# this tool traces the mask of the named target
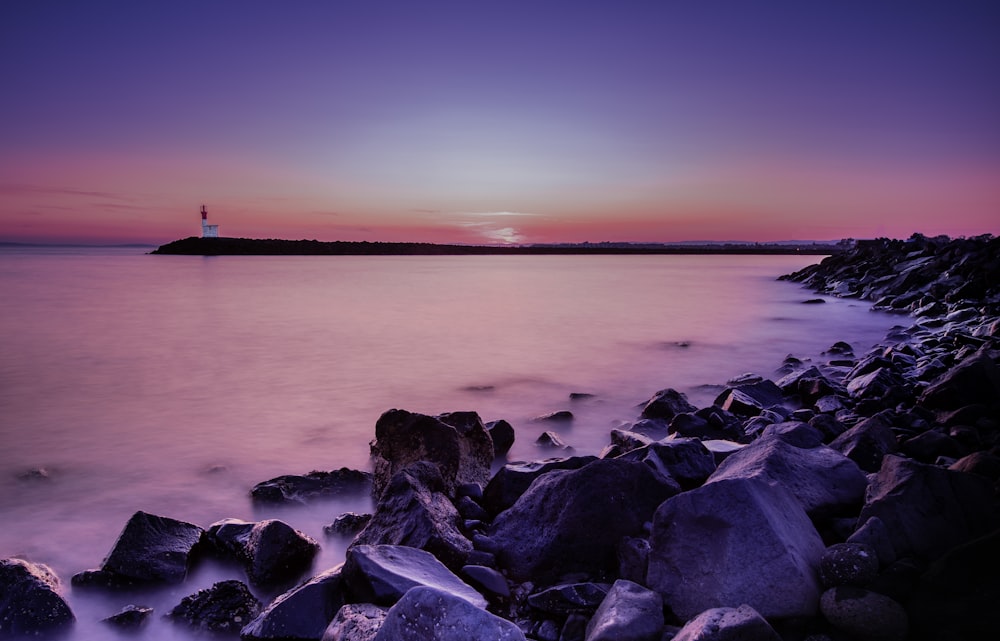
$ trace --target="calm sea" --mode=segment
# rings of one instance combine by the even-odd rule
[[[519,433],[510,459],[545,458],[532,442],[543,430],[553,429],[580,453],[598,453],[615,421],[635,419],[638,405],[664,386],[681,389],[699,406],[710,404],[721,382],[747,371],[770,376],[787,353],[813,358],[839,339],[864,352],[899,319],[869,312],[867,304],[831,299],[825,305],[803,305],[813,294],[775,277],[817,261],[819,257],[767,256],[196,257],[144,255],[138,250],[0,250],[0,557],[18,556],[50,565],[62,577],[79,621],[72,639],[107,638],[112,634],[94,621],[138,600],[164,612],[183,596],[232,573],[206,565],[182,586],[147,595],[106,596],[68,589],[70,575],[101,563],[128,517],[139,509],[207,526],[220,518],[282,518],[324,544],[318,570],[342,561],[344,543],[324,538],[321,527],[343,511],[370,509],[365,499],[310,507],[255,509],[247,498],[250,486],[277,475],[349,467],[367,469],[368,444],[380,413],[394,407],[427,413],[475,409],[485,420],[508,419]],[[577,416],[569,426],[532,423],[531,417],[565,408]],[[165,639],[189,637],[158,619],[140,637]],[[595,395],[586,401],[569,401],[572,391]]]

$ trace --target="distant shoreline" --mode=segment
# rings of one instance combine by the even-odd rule
[[[208,238],[190,237],[159,246],[151,254],[217,256],[226,255],[620,255],[667,254],[690,255],[728,254],[741,255],[829,255],[839,253],[843,248],[833,244],[746,244],[736,243],[671,245],[673,244],[601,243],[512,245],[460,245],[395,242],[333,241],[227,238]]]

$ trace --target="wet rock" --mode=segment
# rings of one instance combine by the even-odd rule
[[[627,430],[613,429],[610,434],[611,445],[618,447],[621,452],[626,452],[649,445],[653,441],[647,437]]]
[[[572,453],[574,449],[566,444],[557,433],[550,431],[545,431],[536,439],[535,443],[538,447],[554,450],[561,450],[567,453]]]
[[[292,582],[308,570],[320,548],[317,542],[282,521],[273,519],[256,522],[247,522],[236,519],[226,519],[209,526],[209,536],[218,549],[237,561],[243,566],[251,585],[272,588]]]
[[[759,441],[773,437],[778,438],[787,444],[799,448],[808,449],[817,447],[823,444],[823,436],[819,429],[800,421],[790,420],[769,425],[760,433]]]
[[[686,623],[672,640],[674,641],[782,641],[777,633],[759,613],[748,605],[742,605],[737,608],[723,607],[708,609]]]
[[[738,478],[717,481],[670,498],[656,511],[650,542],[651,547],[646,585],[663,595],[665,604],[682,620],[690,618],[711,607],[749,605],[766,617],[813,616],[817,610],[820,588],[816,575],[824,545],[799,502],[784,489],[759,480]]]
[[[618,568],[620,577],[641,584],[645,584],[650,547],[648,539],[637,537],[624,537],[618,548],[619,564]]]
[[[782,404],[784,400],[781,389],[772,381],[766,379],[755,383],[741,385],[724,390],[716,399],[714,404],[720,407],[724,410],[740,416],[756,416],[764,409]]]
[[[185,597],[166,616],[173,621],[204,632],[224,634],[238,634],[241,629],[260,612],[261,604],[241,581],[229,580],[216,583],[212,586]]]
[[[137,584],[175,584],[183,581],[203,542],[204,530],[192,524],[139,511],[130,518],[98,571],[83,572],[73,577],[73,586],[85,586],[124,587]]]
[[[461,516],[446,494],[446,485],[437,466],[428,462],[417,462],[399,471],[393,478],[379,500],[371,521],[356,538],[353,545],[404,545],[425,550],[434,555],[447,565],[456,569],[464,565],[469,554],[472,550],[472,543],[460,532]]]
[[[324,533],[328,536],[333,536],[352,537],[365,528],[371,520],[372,514],[359,514],[352,512],[347,512],[337,517],[332,524],[324,526]]]
[[[851,398],[859,400],[866,399],[876,400],[886,407],[891,407],[908,397],[904,381],[889,368],[880,368],[866,374],[850,379],[847,384],[846,389]]]
[[[671,420],[676,414],[695,412],[697,408],[688,401],[686,395],[671,388],[658,391],[646,404],[641,413],[642,418]]]
[[[558,410],[560,411],[555,411],[532,418],[532,422],[566,422],[574,420],[574,414],[568,410]]]
[[[527,600],[528,604],[536,610],[549,614],[565,614],[575,611],[595,611],[604,600],[612,585],[605,583],[584,582],[562,584],[556,585],[530,595]]]
[[[127,605],[120,612],[101,620],[104,622],[123,630],[135,630],[146,625],[153,612],[153,608],[133,605]]]
[[[906,636],[908,628],[908,617],[903,607],[888,597],[865,589],[847,586],[831,588],[823,594],[821,600],[821,610],[825,618],[837,628],[866,641],[902,641]]]
[[[510,598],[510,590],[506,580],[500,572],[493,568],[479,565],[465,565],[461,571],[462,577],[479,592],[493,598],[493,600]]]
[[[881,417],[875,416],[862,421],[839,436],[830,443],[830,447],[854,461],[863,470],[867,472],[875,472],[879,470],[884,456],[898,450],[897,440],[890,427]]]
[[[345,590],[341,574],[341,565],[314,577],[305,583],[279,596],[242,629],[241,640],[313,641],[322,637],[329,624],[346,600]]]
[[[304,475],[283,475],[258,484],[251,489],[251,498],[258,503],[306,503],[312,500],[332,498],[346,495],[371,493],[372,477],[371,473],[346,468],[330,471],[314,471]]]
[[[701,440],[694,438],[678,438],[672,437],[623,454],[619,458],[623,460],[640,461],[664,477],[674,479],[685,489],[690,489],[701,485],[716,469],[715,458]]]
[[[324,632],[321,641],[373,641],[386,616],[387,609],[372,604],[363,603],[344,605],[337,613]]]
[[[844,543],[833,545],[826,549],[821,558],[819,573],[820,580],[824,587],[829,588],[843,585],[864,586],[870,583],[877,576],[879,568],[879,561],[874,549],[867,545],[856,543]]]
[[[612,459],[595,461],[577,470],[557,470],[538,478],[511,508],[497,516],[490,534],[500,566],[507,569],[511,577],[518,580],[554,578],[569,572],[603,572],[617,567],[616,547],[624,536],[636,536],[661,502],[679,490],[677,484],[671,484],[641,463]]]
[[[484,425],[488,432],[493,443],[494,453],[494,458],[502,458],[506,456],[515,441],[515,433],[514,429],[508,421],[502,419],[488,422]]]
[[[586,630],[586,641],[659,641],[664,627],[663,602],[659,594],[630,581],[618,580],[614,584],[588,624]]]
[[[669,436],[669,422],[661,419],[640,419],[627,426],[628,431],[645,437],[652,441],[656,441],[661,440]]]
[[[946,435],[934,430],[929,430],[904,441],[900,447],[900,451],[910,457],[922,463],[934,463],[939,457],[943,457],[955,459],[959,458],[965,454],[965,450],[957,441]]]
[[[401,598],[408,590],[417,586],[429,586],[452,594],[471,603],[477,607],[486,607],[486,601],[482,595],[462,580],[432,555],[422,550],[404,546],[382,545],[371,546],[359,545],[348,549],[342,572],[343,577],[355,601],[370,602],[379,605],[391,605]]]
[[[466,483],[478,483],[483,485],[490,479],[490,467],[495,455],[493,441],[476,413],[470,412],[455,412],[434,417],[394,409],[383,413],[376,423],[376,437],[370,446],[374,469],[373,484],[373,496],[378,500],[396,473],[411,464],[420,461],[429,461],[440,469],[446,494],[453,497],[455,486]]]
[[[578,469],[598,459],[593,456],[577,456],[579,457],[555,458],[532,462],[520,462],[512,463],[500,468],[484,489],[484,494],[482,504],[491,514],[497,514],[513,505],[517,500],[528,488],[535,479],[554,470],[567,469]]]
[[[415,587],[407,592],[388,612],[376,636],[376,641],[467,641],[471,639],[489,639],[493,641],[524,641],[524,635],[514,623],[500,618],[450,593],[429,587]]]
[[[7,638],[42,635],[69,628],[75,622],[75,617],[61,594],[59,579],[49,567],[15,558],[0,559],[0,636]]]
[[[952,410],[989,399],[1000,399],[1000,370],[990,357],[988,352],[978,351],[944,373],[930,384],[920,396],[919,403],[924,407],[941,410]]]

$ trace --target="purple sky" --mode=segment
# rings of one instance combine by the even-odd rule
[[[862,1],[460,2],[337,0],[310,2],[175,2],[6,0],[0,6],[0,240],[161,243],[199,233],[198,208],[204,203],[225,236],[466,242],[735,239],[770,240],[1000,232],[1000,2]]]

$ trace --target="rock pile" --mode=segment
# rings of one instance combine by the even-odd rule
[[[634,423],[616,428],[601,456],[577,456],[505,465],[491,476],[490,463],[509,449],[513,436],[507,423],[485,425],[474,412],[427,416],[391,409],[379,419],[371,448],[375,473],[371,478],[344,471],[278,479],[265,485],[256,500],[297,500],[370,483],[376,508],[369,519],[353,514],[337,532],[354,537],[343,564],[315,575],[262,605],[242,581],[227,581],[185,598],[169,616],[187,625],[245,639],[380,640],[533,639],[539,641],[722,641],[881,641],[997,639],[1000,632],[1000,509],[1000,238],[953,239],[914,237],[906,241],[871,240],[788,277],[822,293],[871,299],[878,309],[912,313],[915,320],[863,355],[841,341],[831,346],[824,363],[787,358],[774,379],[747,375],[732,381],[711,406],[697,409],[678,390],[660,390],[644,406]],[[128,524],[102,568],[74,577],[74,587],[180,582],[202,555],[226,555],[241,566],[251,587],[275,590],[307,574],[318,544],[279,521],[221,521],[207,529],[139,512]],[[63,626],[73,621],[51,573],[21,561],[0,565],[0,633]]]

